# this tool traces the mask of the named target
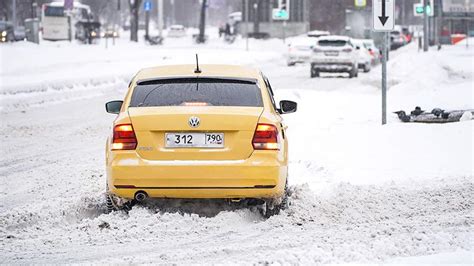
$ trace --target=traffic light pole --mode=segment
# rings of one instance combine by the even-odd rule
[[[423,51],[426,52],[427,52],[429,48],[428,44],[429,40],[429,31],[428,29],[429,25],[427,9],[428,4],[428,0],[423,0]]]
[[[12,0],[12,19],[13,27],[16,29],[17,18],[16,13],[16,0]]]
[[[249,15],[248,0],[245,0],[245,23],[246,21],[245,26],[246,44],[246,51],[250,50],[249,49],[249,39],[248,35],[249,31]]]
[[[163,4],[163,0],[156,0],[158,1],[157,5],[158,11],[158,25],[159,35],[162,39],[163,35],[163,31],[164,19]]]
[[[382,125],[385,125],[387,122],[387,69],[387,62],[388,50],[389,34],[388,32],[384,32],[383,40],[382,53],[382,85],[381,83],[382,91]]]

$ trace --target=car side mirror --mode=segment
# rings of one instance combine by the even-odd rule
[[[285,100],[283,100],[279,102],[280,108],[279,110],[281,114],[293,113],[297,111],[297,103],[293,101]]]
[[[115,114],[119,114],[123,103],[123,101],[109,101],[111,102],[107,102],[105,106],[108,113]]]

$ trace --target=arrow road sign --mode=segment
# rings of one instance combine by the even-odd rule
[[[146,11],[150,11],[151,9],[151,1],[148,0],[144,2],[144,10]]]
[[[373,6],[372,10],[373,20],[373,31],[391,31],[394,29],[394,25],[395,13],[394,15],[395,7],[394,9],[395,4],[395,0],[373,0]]]

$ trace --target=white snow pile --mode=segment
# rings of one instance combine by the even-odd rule
[[[9,262],[57,263],[62,262],[100,262],[165,263],[169,262],[186,264],[195,262],[218,263],[303,263],[380,262],[389,258],[433,254],[446,250],[471,248],[472,204],[471,196],[474,192],[474,186],[465,179],[451,179],[448,186],[445,179],[418,185],[358,186],[342,183],[332,189],[330,194],[316,195],[307,186],[299,186],[293,189],[290,208],[281,215],[263,221],[258,213],[248,210],[222,211],[215,216],[208,218],[185,212],[177,213],[163,212],[153,209],[136,207],[127,214],[119,213],[100,215],[102,202],[96,202],[98,197],[81,199],[77,206],[55,206],[51,209],[6,212],[2,214],[2,249]]]
[[[116,46],[105,49],[103,45],[85,46],[74,44],[45,42],[38,46],[25,43],[0,45],[2,59],[0,73],[0,137],[2,141],[0,161],[0,262],[5,264],[114,263],[207,264],[310,264],[335,263],[451,263],[472,264],[473,247],[474,159],[473,120],[440,125],[402,123],[390,112],[411,109],[418,105],[427,110],[436,107],[447,109],[473,109],[473,65],[474,49],[458,45],[423,54],[413,44],[392,53],[389,65],[389,124],[380,126],[380,67],[376,67],[368,74],[363,73],[356,79],[349,79],[344,75],[327,75],[310,80],[308,64],[287,68],[283,55],[287,46],[280,40],[250,41],[250,51],[245,51],[245,40],[239,39],[230,46],[212,37],[213,41],[205,45],[194,45],[190,38],[167,40],[163,46],[155,47],[119,40]],[[292,99],[298,102],[298,112],[284,117],[290,144],[290,207],[281,214],[265,220],[256,210],[229,206],[217,201],[162,201],[144,206],[135,206],[129,213],[104,214],[104,144],[115,116],[104,113],[105,101],[123,98],[129,80],[138,69],[152,65],[188,62],[197,51],[204,62],[257,65],[271,80],[277,99]]]

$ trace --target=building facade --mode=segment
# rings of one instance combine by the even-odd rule
[[[242,0],[242,21],[241,32],[245,35],[246,30],[251,34],[258,33],[262,35],[268,35],[268,37],[282,38],[302,34],[309,31],[309,0],[287,0],[289,5],[289,19],[284,21],[280,20],[274,20],[272,16],[273,9],[278,8],[279,0]]]

